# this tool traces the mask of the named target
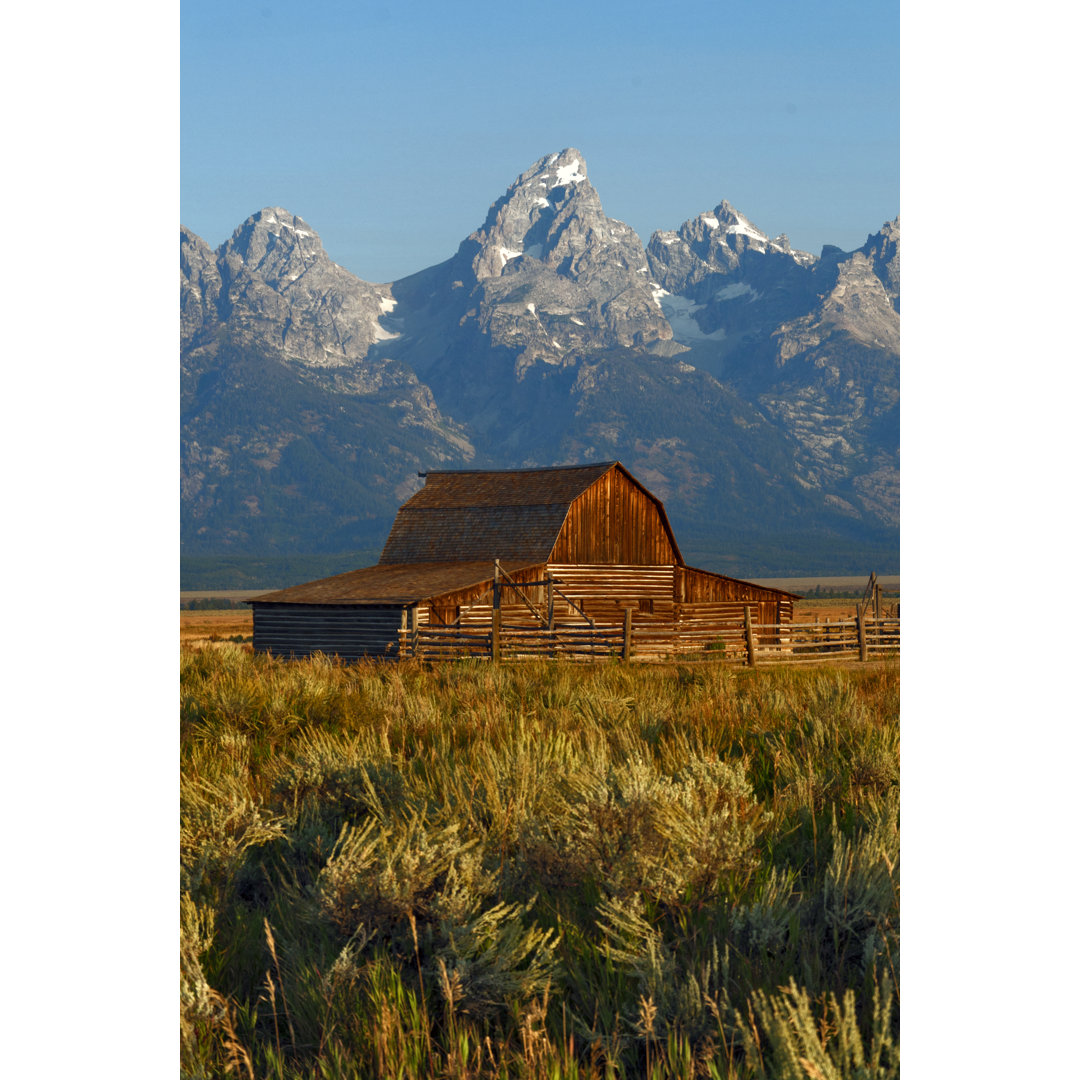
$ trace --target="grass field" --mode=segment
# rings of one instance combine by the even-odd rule
[[[858,1080],[899,1075],[898,665],[758,671],[711,666],[491,664],[342,666],[321,660],[281,662],[223,643],[181,650],[182,1073],[190,1077],[687,1077]]]
[[[270,591],[274,591],[274,587],[259,589],[238,589],[232,590],[228,589],[210,590],[181,590],[180,595],[181,605],[187,601],[219,598],[234,601],[243,601]]]
[[[180,612],[180,640],[182,645],[198,646],[213,642],[228,641],[238,636],[250,640],[253,628],[252,614],[250,609],[231,610],[185,611]]]
[[[815,589],[840,591],[861,594],[866,587],[869,575],[848,576],[785,578],[765,578],[755,579],[758,584],[781,589],[803,596]],[[900,592],[900,575],[878,575],[878,582],[884,590],[891,592]]]

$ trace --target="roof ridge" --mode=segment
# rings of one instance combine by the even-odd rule
[[[423,477],[431,475],[464,475],[469,474],[492,475],[529,472],[567,471],[575,469],[581,469],[598,468],[602,466],[609,467],[622,464],[617,460],[589,462],[573,465],[540,466],[499,469],[451,469],[439,470],[433,469],[417,473]]]

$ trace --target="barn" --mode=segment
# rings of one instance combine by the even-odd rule
[[[491,628],[508,625],[549,631],[565,627],[622,628],[632,623],[643,639],[699,624],[740,626],[748,606],[756,623],[771,625],[790,623],[795,595],[685,565],[661,501],[616,461],[576,466],[497,471],[429,471],[423,488],[400,507],[377,565],[253,597],[254,649],[280,656],[305,656],[317,651],[347,659],[371,657],[397,658],[407,632],[427,628]]]

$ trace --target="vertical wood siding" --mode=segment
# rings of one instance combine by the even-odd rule
[[[671,565],[679,561],[657,502],[618,468],[613,468],[595,482],[573,502],[551,556],[551,563],[566,564]]]

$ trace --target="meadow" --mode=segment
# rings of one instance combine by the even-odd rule
[[[181,647],[181,1070],[184,1077],[308,1078],[399,1077],[683,1077],[858,1080],[899,1076],[899,663],[747,670],[712,663],[690,666],[457,663],[435,667],[275,660],[223,639],[212,647]]]

